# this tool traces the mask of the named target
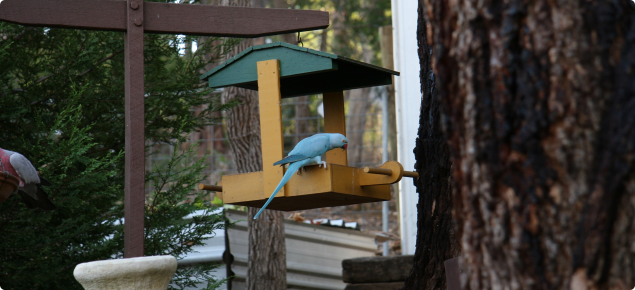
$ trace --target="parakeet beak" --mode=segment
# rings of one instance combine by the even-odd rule
[[[341,148],[344,150],[346,150],[348,145],[349,144],[344,144]]]

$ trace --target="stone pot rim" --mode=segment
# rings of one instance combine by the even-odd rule
[[[112,264],[121,264],[142,263],[146,263],[152,260],[177,259],[171,255],[159,255],[157,256],[148,256],[128,258],[111,259],[91,261],[78,264],[77,266],[85,264],[99,264],[103,263]]]
[[[140,289],[157,290],[165,290],[177,269],[177,261],[175,257],[170,255],[162,255],[160,256],[152,256],[104,260],[92,261],[78,264],[74,269],[73,274],[76,280],[87,290],[99,290],[109,289],[132,290]]]

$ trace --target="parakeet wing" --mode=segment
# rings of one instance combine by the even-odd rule
[[[310,158],[308,157],[303,155],[297,154],[293,154],[295,155],[290,155],[286,157],[281,160],[274,163],[273,165],[281,165],[285,164],[302,160]]]
[[[312,158],[324,154],[328,149],[330,142],[330,134],[316,134],[300,141],[289,154],[289,156],[294,155],[300,155],[305,156],[308,158]]]

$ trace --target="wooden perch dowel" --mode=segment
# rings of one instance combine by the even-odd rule
[[[218,192],[222,192],[222,186],[212,185],[203,184],[199,184],[199,189],[202,190],[213,191]]]
[[[377,174],[389,176],[393,174],[391,169],[381,168],[366,167],[363,169],[365,173]],[[418,178],[419,176],[420,175],[416,172],[412,171],[403,171],[403,176],[406,177]]]
[[[403,174],[404,177],[418,178],[419,176],[418,172],[410,171],[404,171]]]
[[[379,174],[384,175],[388,175],[386,176],[392,175],[392,170],[390,169],[381,168],[365,167],[364,170],[365,173]]]

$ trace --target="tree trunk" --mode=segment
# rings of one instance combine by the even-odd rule
[[[309,136],[303,135],[310,132],[310,123],[309,119],[311,115],[309,104],[310,102],[309,96],[300,96],[295,99],[296,103],[295,108],[295,138],[294,142],[296,143]]]
[[[452,153],[454,188],[454,212],[461,249],[462,287],[466,289],[631,289],[635,283],[635,119],[635,7],[631,0],[599,1],[529,1],[525,0],[493,1],[464,1],[422,0],[427,8],[428,35],[433,48],[433,60],[442,115],[441,119]]]
[[[440,121],[440,99],[435,87],[435,78],[431,66],[431,49],[428,43],[426,33],[426,23],[424,17],[424,10],[420,2],[418,10],[418,24],[417,35],[419,47],[420,77],[422,95],[418,136],[414,152],[416,161],[415,168],[421,176],[414,181],[419,197],[417,206],[418,224],[417,239],[413,267],[403,289],[407,290],[430,289],[446,289],[446,281],[444,265],[444,261],[458,256],[460,249],[454,231],[452,216],[452,188],[451,184],[452,164],[450,160],[450,153],[446,138],[443,133]]]
[[[370,88],[363,88],[346,91],[345,93],[349,102],[349,109],[347,117],[346,130],[346,136],[350,145],[347,150],[348,162],[350,166],[360,166],[363,160],[364,146],[364,131],[366,127],[367,118],[366,117],[367,112],[370,108],[371,103],[367,100]]]
[[[389,130],[389,160],[398,160],[397,143],[398,140],[397,135],[397,129],[396,106],[394,85],[390,85],[386,86],[388,93],[388,102],[389,122],[388,126]],[[393,57],[394,53],[393,48],[393,26],[391,25],[379,27],[379,31],[381,48],[382,62],[382,66],[387,69],[394,70],[394,61]],[[393,77],[393,84],[394,82],[394,75]],[[398,186],[398,183],[394,184]]]
[[[282,211],[265,210],[257,220],[253,219],[259,208],[248,208],[248,231],[249,243],[247,279],[246,277],[247,289],[252,290],[286,289],[286,252]],[[227,87],[223,93],[222,99],[225,103],[237,100],[241,104],[229,111],[227,121],[227,134],[237,168],[240,173],[262,171],[262,159],[258,95],[253,91],[235,87]],[[252,40],[243,40],[227,57],[229,58],[246,49],[252,45]],[[225,5],[250,7],[250,0],[232,0]]]

